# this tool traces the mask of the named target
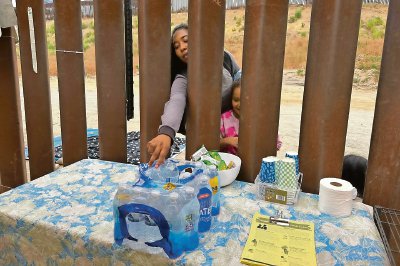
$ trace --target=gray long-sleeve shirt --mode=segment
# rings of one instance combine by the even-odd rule
[[[178,131],[183,117],[186,106],[187,100],[187,90],[188,86],[187,77],[183,75],[177,75],[171,87],[170,100],[164,105],[164,112],[160,119],[162,123],[159,129],[159,134],[164,134],[169,136],[173,139]],[[239,71],[239,67],[230,53],[227,54],[231,57],[232,65],[232,71],[233,75],[226,69],[222,68],[223,70],[221,92],[222,102],[222,110],[226,110],[229,108],[231,99],[230,98],[230,88],[232,84],[233,80],[232,76],[233,76]]]

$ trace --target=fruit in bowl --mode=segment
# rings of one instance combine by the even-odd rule
[[[220,157],[225,161],[228,166],[232,161],[233,163],[233,167],[225,170],[219,170],[218,173],[220,180],[220,185],[221,187],[226,186],[232,183],[237,177],[238,176],[241,165],[241,160],[238,156],[231,154],[227,153],[219,152]]]

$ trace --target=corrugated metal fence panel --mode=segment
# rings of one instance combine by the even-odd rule
[[[176,12],[187,11],[188,9],[188,0],[172,0],[171,3],[171,10],[172,12]]]

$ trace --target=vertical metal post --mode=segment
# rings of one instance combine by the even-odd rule
[[[141,162],[149,161],[150,157],[147,151],[147,142],[157,135],[160,118],[163,112],[164,104],[168,100],[170,93],[170,80],[171,42],[170,36],[171,28],[171,4],[170,0],[140,0],[138,17],[139,21],[139,55],[140,69],[139,74],[140,96],[140,124],[141,134],[140,138]]]
[[[368,165],[367,177],[365,185],[364,202],[370,205],[380,205],[389,208],[400,209],[400,123],[399,119],[400,109],[400,33],[398,26],[400,25],[400,1],[391,1],[389,7],[382,61],[373,126]]]
[[[318,193],[320,179],[327,176],[340,177],[342,168],[349,111],[359,27],[362,0],[347,1],[343,0],[314,0],[313,5],[311,19],[310,34],[302,114],[301,123],[299,156],[300,154],[300,170],[304,173],[303,188],[306,192]]]
[[[225,0],[211,1],[193,0],[189,2],[189,37],[188,88],[188,107],[187,140],[186,157],[188,158],[203,144],[209,149],[219,149],[219,137],[221,98],[222,71],[223,59],[224,32],[225,10]]]
[[[62,134],[63,160],[64,165],[68,165],[82,159],[87,158],[86,108],[85,105],[85,84],[82,36],[81,7],[81,0],[69,0],[71,1],[55,0],[55,28],[56,34],[57,60],[60,110],[60,117]]]
[[[132,40],[132,7],[131,0],[124,0],[125,27],[125,55],[126,73],[125,77],[126,95],[126,104],[127,120],[131,120],[134,116],[134,105],[133,82],[133,63]]]
[[[127,158],[127,144],[126,105],[125,82],[124,21],[123,0],[95,0],[94,3],[96,62],[96,71],[98,110],[99,134],[100,157],[104,160],[126,162]]]
[[[0,184],[10,187],[16,187],[26,182],[26,172],[24,150],[24,145],[22,127],[21,107],[19,89],[17,63],[15,45],[15,35],[12,34],[12,28],[3,28],[0,40],[0,78],[1,82],[0,89],[0,172]]]
[[[18,28],[19,32],[22,78],[24,94],[25,113],[26,119],[27,136],[29,151],[29,156],[30,174],[31,180],[35,179],[48,173],[54,171],[54,157],[53,136],[51,112],[51,106],[48,71],[48,60],[47,51],[46,30],[43,0],[17,0],[17,6]]]
[[[287,25],[288,9],[288,0],[285,1],[279,0],[270,1],[246,0],[245,27],[245,34],[243,52],[243,70],[241,96],[240,130],[239,141],[239,155],[242,160],[242,165],[239,179],[244,181],[253,182],[260,168],[262,158],[268,156],[276,155],[277,138],[279,123],[279,117],[285,45]]]

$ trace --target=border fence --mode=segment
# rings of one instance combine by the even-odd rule
[[[171,0],[171,12],[175,13],[180,12],[186,12],[188,9],[188,0]],[[81,7],[82,17],[93,17],[94,13],[93,0],[88,0],[86,1],[81,1]],[[226,0],[226,9],[232,9],[241,8],[245,7],[246,0]],[[45,15],[47,20],[51,20],[54,19],[54,3],[46,3],[45,6]],[[312,4],[313,0],[289,0],[289,3],[293,5],[303,5]],[[367,4],[372,3],[380,4],[384,4],[388,5],[391,0],[363,0],[363,3]],[[137,15],[137,9],[138,3],[137,5],[138,0],[132,0],[132,10],[133,15]]]

